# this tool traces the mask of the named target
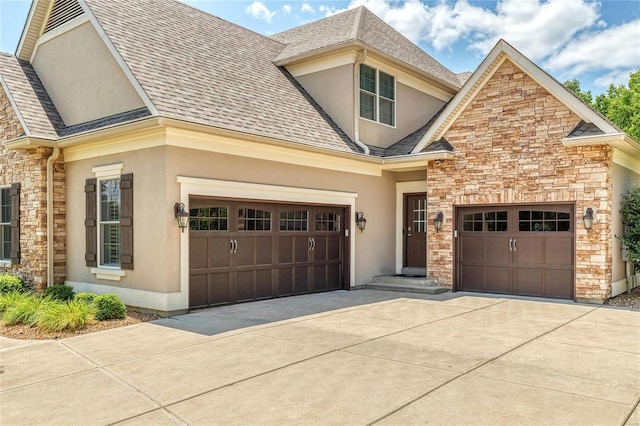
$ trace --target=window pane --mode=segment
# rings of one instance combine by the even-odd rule
[[[519,214],[519,220],[530,220],[531,218],[530,214],[532,213],[529,211],[520,211]]]
[[[532,211],[532,219],[535,220],[542,220],[544,216],[543,212],[541,211]]]
[[[485,220],[495,220],[496,216],[496,213],[494,212],[488,212],[486,213],[485,214]]]
[[[376,70],[372,68],[365,65],[360,65],[360,89],[362,89],[372,93],[376,93]]]
[[[9,260],[10,258],[11,242],[11,238],[10,225],[0,225],[0,259],[5,260]]]
[[[375,113],[375,96],[361,91],[360,94],[360,117],[372,120],[376,120]]]
[[[502,221],[506,221],[507,219],[507,211],[500,211],[498,212],[497,213],[497,219]]]
[[[308,225],[308,211],[296,210],[296,211],[280,212],[280,231],[307,231]]]
[[[100,180],[100,203],[101,207],[100,218],[101,221],[118,221],[120,218],[120,179]]]
[[[11,205],[10,192],[9,188],[0,189],[0,223],[9,223],[11,219]]]
[[[507,222],[497,222],[497,231],[501,232],[505,232],[509,229],[508,228]]]
[[[544,212],[544,219],[547,220],[555,220],[556,218],[556,213],[554,212]]]
[[[379,119],[380,123],[386,124],[391,126],[395,125],[394,120],[394,107],[395,107],[394,103],[395,102],[380,98],[380,112]]]
[[[101,265],[120,266],[120,224],[102,224],[102,237],[101,241],[102,245],[101,256]]]
[[[394,87],[394,77],[390,75],[386,74],[382,72],[379,72],[380,84],[380,96],[384,97],[391,100],[395,100]]]
[[[557,225],[557,230],[561,232],[570,231],[570,222],[568,221],[559,221]]]
[[[568,213],[558,213],[558,219],[561,220],[569,220],[570,218],[570,214]]]

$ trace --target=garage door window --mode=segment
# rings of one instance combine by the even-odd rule
[[[332,231],[337,232],[341,230],[341,215],[336,213],[328,212],[318,212],[316,215],[315,225],[317,231]]]
[[[271,231],[271,212],[266,210],[244,208],[238,209],[238,226],[240,231]]]
[[[280,212],[280,231],[308,231],[308,211],[304,210],[294,210],[292,211],[284,211]]]
[[[571,232],[571,218],[570,214],[566,212],[544,211],[539,211],[529,210],[527,211],[520,211],[518,216],[519,220],[519,231],[524,232]]]
[[[463,217],[463,230],[466,232],[504,232],[508,231],[508,218],[507,211],[489,211],[491,212],[465,214]]]
[[[201,230],[224,231],[228,230],[228,207],[208,207],[202,208],[190,209],[190,230]]]

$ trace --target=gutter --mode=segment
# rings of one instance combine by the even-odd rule
[[[54,285],[54,213],[54,163],[58,158],[61,150],[55,145],[52,153],[47,160],[46,171],[47,169],[47,210],[46,214],[47,218],[47,287],[50,287]]]
[[[625,133],[612,133],[608,134],[594,135],[574,137],[566,137],[560,140],[565,147],[589,146],[595,146],[605,144],[618,149],[634,157],[640,156],[640,144],[631,137]]]
[[[370,155],[370,151],[368,146],[363,143],[359,140],[359,105],[360,107],[359,98],[359,66],[365,61],[368,52],[366,48],[365,48],[362,53],[361,57],[355,62],[353,70],[353,78],[354,108],[354,141],[357,145],[363,149],[365,155]]]

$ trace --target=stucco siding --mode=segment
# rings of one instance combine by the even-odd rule
[[[39,45],[32,64],[61,116],[67,126],[86,122],[143,107],[144,104],[120,67],[90,22],[87,22],[79,26]]]
[[[452,288],[454,281],[454,231],[453,206],[498,204],[553,203],[561,202],[575,205],[576,246],[575,250],[576,300],[602,301],[611,295],[611,289],[612,149],[606,146],[586,147],[564,147],[560,141],[581,121],[566,106],[507,59],[457,118],[444,136],[455,148],[455,158],[439,164],[430,163],[428,171],[428,206],[430,219],[438,211],[443,211],[446,218],[442,233],[431,233],[428,239],[428,272],[442,284]],[[582,224],[582,217],[587,207],[595,208],[597,224],[587,233]]]

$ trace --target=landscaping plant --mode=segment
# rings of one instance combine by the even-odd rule
[[[0,295],[12,292],[24,292],[27,290],[25,285],[22,279],[16,275],[6,274],[0,274]]]
[[[620,212],[622,217],[622,221],[625,227],[624,236],[618,237],[628,249],[630,257],[633,262],[636,269],[640,268],[640,184],[630,190],[622,199]]]
[[[44,297],[49,296],[56,300],[65,301],[71,301],[74,297],[75,293],[72,287],[67,285],[56,285],[46,288],[42,294]]]
[[[96,319],[100,321],[119,318],[125,318],[126,314],[126,308],[123,302],[116,294],[110,293],[111,294],[106,294],[95,297],[94,301],[94,305],[96,309],[96,313],[95,315]]]
[[[93,304],[94,300],[97,296],[95,293],[86,292],[82,292],[75,295],[74,300],[77,301],[87,304]]]
[[[44,331],[49,332],[58,332],[66,330],[73,331],[83,328],[87,324],[95,321],[95,308],[90,304],[74,300],[63,303],[53,303],[48,305],[37,315],[35,325]]]
[[[10,325],[24,324],[32,326],[36,324],[40,315],[53,304],[54,306],[57,302],[50,297],[38,297],[28,293],[12,293],[18,295],[13,299],[11,304],[7,306],[2,315],[2,319],[5,324]]]

